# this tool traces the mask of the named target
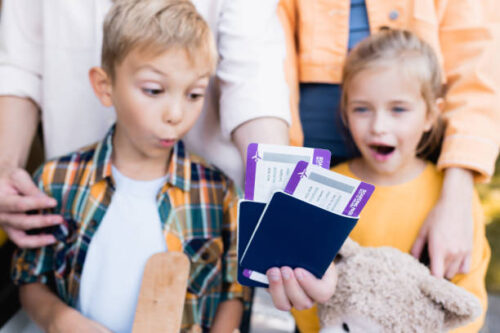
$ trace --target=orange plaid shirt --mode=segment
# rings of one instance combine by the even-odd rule
[[[184,149],[183,143],[179,141],[173,148],[165,183],[157,196],[157,205],[163,232],[169,251],[182,251],[190,258],[191,266],[182,324],[183,330],[195,326],[208,331],[215,316],[218,305],[223,301],[238,298],[248,302],[250,292],[236,282],[237,263],[236,237],[238,190],[222,172],[204,163],[200,158],[188,154]],[[18,250],[13,259],[12,277],[16,284],[39,282],[50,285],[61,299],[71,306],[75,307],[78,297],[80,279],[89,245],[106,212],[114,192],[114,182],[111,174],[112,129],[103,141],[91,147],[45,163],[37,172],[34,178],[40,189],[57,200],[58,206],[49,213],[61,214],[65,220],[62,225],[51,229],[57,240],[56,244],[38,249]]]

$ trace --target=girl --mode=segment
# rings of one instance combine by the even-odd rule
[[[404,252],[410,252],[425,219],[439,197],[444,175],[431,163],[425,160],[426,153],[436,147],[439,142],[441,125],[440,112],[443,106],[441,70],[436,56],[430,46],[408,31],[384,30],[361,42],[348,56],[343,71],[343,94],[341,102],[342,116],[361,154],[360,158],[350,160],[334,168],[335,171],[376,185],[376,189],[351,235],[352,239],[364,246],[392,246]],[[456,274],[451,281],[476,295],[480,300],[484,309],[483,315],[474,322],[455,332],[478,332],[483,323],[487,305],[487,297],[484,280],[490,256],[490,251],[485,235],[483,218],[478,197],[476,193],[471,200],[474,215],[472,260],[469,274]],[[319,327],[315,309],[294,313],[301,332],[315,332]]]

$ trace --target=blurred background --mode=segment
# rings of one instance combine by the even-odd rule
[[[486,279],[487,287],[489,294],[489,307],[486,326],[481,332],[500,332],[500,158],[496,163],[496,172],[490,184],[482,184],[476,186],[480,195],[486,219],[486,232],[492,251],[492,255]],[[276,333],[295,332],[295,327],[293,319],[289,313],[280,311],[274,308],[269,294],[263,289],[259,288],[255,291],[254,301],[250,323],[250,333]],[[17,299],[17,291],[10,281],[9,273],[10,261],[13,246],[10,242],[0,247],[0,333],[14,331],[8,328],[3,325],[19,310],[19,303]],[[44,158],[41,137],[41,129],[34,141],[27,169],[32,172],[43,162]]]

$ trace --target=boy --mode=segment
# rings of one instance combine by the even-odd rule
[[[116,110],[118,120],[103,140],[96,145],[45,163],[34,176],[39,188],[56,199],[58,203],[54,211],[64,217],[64,224],[54,232],[58,243],[40,249],[19,251],[14,258],[13,280],[20,285],[20,297],[23,306],[34,321],[46,331],[100,331],[127,332],[131,330],[144,264],[151,254],[162,251],[184,251],[191,259],[191,268],[182,325],[184,331],[189,329],[229,333],[238,327],[243,308],[244,288],[236,283],[236,210],[238,197],[234,185],[224,174],[185,152],[180,138],[193,126],[202,109],[204,93],[216,63],[215,45],[209,28],[190,2],[181,0],[123,0],[115,3],[105,20],[102,59],[102,68],[92,68],[89,75],[92,86],[101,103]]]

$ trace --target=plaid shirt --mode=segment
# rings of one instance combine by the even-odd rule
[[[191,266],[183,317],[183,327],[200,326],[205,330],[210,327],[219,303],[226,300],[237,298],[248,300],[248,290],[236,282],[237,259],[236,248],[236,228],[238,195],[236,187],[222,172],[205,164],[201,159],[186,153],[180,140],[173,149],[165,183],[157,195],[157,204],[164,235],[169,251],[182,251],[190,258]],[[63,215],[64,224],[52,229],[58,240],[56,244],[38,249],[18,250],[13,259],[12,277],[16,284],[42,282],[52,287],[66,304],[75,307],[78,296],[80,280],[87,251],[92,238],[104,217],[114,192],[114,183],[111,172],[112,128],[103,141],[91,147],[45,163],[35,174],[34,178],[40,189],[57,200],[57,207],[49,212]]]

